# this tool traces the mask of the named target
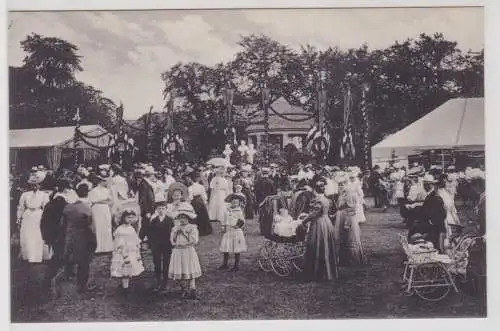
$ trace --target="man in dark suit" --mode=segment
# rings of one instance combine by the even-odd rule
[[[66,270],[72,270],[74,265],[78,266],[77,275],[78,292],[83,293],[96,288],[88,285],[90,265],[93,256],[97,245],[95,230],[95,225],[93,221],[90,203],[88,200],[88,195],[89,189],[87,184],[80,184],[76,190],[79,200],[74,203],[68,205],[64,208],[61,221],[64,231],[64,261],[66,265]]]
[[[274,182],[270,177],[270,168],[262,168],[261,173],[261,177],[257,181],[255,185],[255,189],[256,201],[258,206],[264,201],[267,196],[276,195],[277,193],[277,189]]]
[[[147,166],[144,172],[143,178],[141,180],[138,187],[138,200],[141,212],[141,228],[139,233],[139,237],[143,240],[146,236],[146,230],[150,223],[150,219],[154,212],[154,207],[155,199],[153,179],[155,172],[151,166]]]
[[[445,221],[446,217],[446,212],[442,198],[438,194],[435,186],[436,182],[431,174],[424,177],[424,188],[428,194],[422,206],[422,224],[420,224],[421,229],[417,232],[426,235],[427,240],[433,243],[434,247],[440,251],[441,253],[444,252],[444,241],[447,233]]]

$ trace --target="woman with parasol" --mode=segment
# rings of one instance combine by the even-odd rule
[[[230,191],[229,183],[225,177],[224,179],[225,170],[225,166],[222,164],[217,164],[216,169],[216,173],[215,177],[211,180],[210,185],[211,192],[209,202],[208,211],[210,220],[214,221],[218,221],[222,222],[224,219],[224,214],[226,209],[226,205],[225,198],[229,195]]]

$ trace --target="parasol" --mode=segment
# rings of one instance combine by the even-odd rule
[[[211,158],[207,163],[207,165],[212,165],[216,167],[221,166],[225,167],[229,166],[229,162],[226,159],[222,158]]]

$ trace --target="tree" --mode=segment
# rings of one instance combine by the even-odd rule
[[[10,103],[10,127],[14,129],[74,125],[73,119],[77,109],[80,110],[81,124],[98,124],[110,129],[114,126],[116,119],[116,106],[112,100],[104,97],[102,92],[77,80],[75,74],[83,70],[81,63],[81,58],[77,53],[78,47],[71,43],[58,38],[44,37],[33,33],[20,43],[26,53],[22,67],[9,67]]]

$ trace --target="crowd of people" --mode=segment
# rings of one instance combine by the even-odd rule
[[[401,214],[409,228],[408,238],[425,238],[440,250],[445,250],[446,240],[452,233],[452,226],[460,223],[456,210],[454,198],[457,193],[459,179],[484,182],[484,172],[478,169],[468,169],[463,173],[424,168],[416,165],[408,170],[396,163],[385,170],[377,166],[366,174],[357,166],[319,166],[299,164],[291,170],[273,163],[266,167],[258,168],[247,165],[240,166],[203,164],[199,165],[185,164],[175,169],[138,163],[131,171],[126,172],[117,164],[99,166],[94,169],[81,166],[74,172],[65,170],[53,173],[42,166],[32,168],[24,186],[11,175],[11,213],[13,236],[19,238],[20,256],[29,263],[39,263],[48,260],[47,286],[61,268],[68,277],[76,276],[79,292],[85,292],[94,289],[88,283],[90,263],[94,254],[111,254],[110,275],[119,279],[124,294],[129,293],[130,279],[144,272],[142,257],[145,248],[151,250],[156,280],[154,291],[166,293],[168,279],[179,281],[182,295],[187,298],[196,298],[196,280],[203,274],[196,248],[201,237],[212,235],[214,224],[219,224],[223,234],[220,239],[221,264],[219,270],[239,271],[240,255],[248,249],[245,237],[245,224],[252,219],[273,223],[272,231],[283,237],[306,233],[306,245],[304,279],[316,281],[338,279],[340,268],[365,264],[366,260],[361,241],[361,224],[366,222],[366,195],[374,196],[375,207],[399,206]],[[282,196],[288,203],[288,208],[272,211],[272,220],[263,220],[266,198],[274,195]],[[229,266],[230,256],[234,257],[233,266]]]

